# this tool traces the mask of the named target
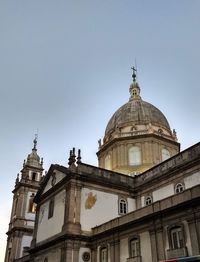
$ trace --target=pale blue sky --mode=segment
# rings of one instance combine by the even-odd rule
[[[38,151],[40,155],[44,157],[45,169],[52,163],[67,164],[68,152],[74,146],[81,148],[83,161],[96,165],[97,140],[103,136],[107,122],[114,112],[123,104],[128,101],[129,95],[128,89],[131,82],[131,72],[130,68],[136,57],[138,69],[138,80],[141,87],[142,98],[158,107],[168,118],[171,128],[175,128],[183,149],[197,142],[199,138],[200,90],[199,86],[200,66],[200,1],[196,0],[100,0],[33,0],[19,0],[15,1],[5,0],[0,0],[0,117],[1,121],[0,136],[0,158],[2,182],[0,188],[0,203],[1,207],[0,220],[0,261],[4,260],[5,234],[9,220],[13,189],[16,175],[20,170],[24,159],[31,150],[33,137],[37,129],[39,134]]]

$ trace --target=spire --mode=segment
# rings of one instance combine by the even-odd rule
[[[36,133],[34,140],[33,141],[33,145],[32,152],[28,155],[27,159],[24,163],[23,167],[27,166],[26,165],[39,168],[42,168],[43,163],[43,159],[42,158],[40,162],[40,158],[37,153],[37,141],[38,143],[37,139],[38,137]]]
[[[36,146],[37,148],[37,142],[38,136],[39,135],[35,134],[35,137],[33,141],[34,146],[32,150],[38,151],[37,150]]]
[[[130,94],[130,99],[128,100],[139,100],[141,99],[140,94],[140,88],[136,80],[137,76],[136,74],[137,70],[134,66],[130,68],[133,70],[132,76],[133,80],[133,82],[130,86],[129,90]]]

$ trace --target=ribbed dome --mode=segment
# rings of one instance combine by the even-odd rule
[[[137,100],[132,99],[117,110],[111,118],[106,128],[105,135],[112,131],[116,130],[117,128],[134,125],[152,124],[162,128],[162,127],[167,129],[170,130],[170,127],[168,122],[166,118],[160,110],[151,104],[142,100],[143,99],[135,99]]]

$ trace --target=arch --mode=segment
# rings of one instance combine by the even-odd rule
[[[162,156],[162,161],[164,161],[170,158],[171,156],[169,150],[168,150],[164,148],[163,148],[161,152]]]
[[[175,192],[176,194],[180,193],[184,191],[184,185],[181,183],[179,183],[175,185]]]
[[[152,204],[153,200],[151,196],[147,196],[145,199],[145,204],[146,206]]]
[[[141,160],[141,148],[138,146],[132,146],[131,148],[130,146],[128,153],[129,165],[133,166],[140,165],[142,161]]]

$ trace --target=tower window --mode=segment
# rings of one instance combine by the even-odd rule
[[[54,208],[54,198],[52,198],[49,203],[48,217],[49,220],[52,216],[53,218]]]
[[[120,199],[119,202],[119,214],[124,215],[122,214],[126,214],[128,210],[127,205],[127,201],[124,199]]]
[[[32,180],[35,181],[36,181],[37,175],[37,173],[36,172],[32,172]]]
[[[184,187],[182,183],[178,183],[175,187],[175,193],[180,193],[184,191]]]
[[[30,197],[29,201],[29,205],[28,212],[33,213],[35,213],[36,207],[35,203],[33,201],[35,195],[34,194],[33,192],[32,195]]]
[[[163,148],[162,151],[162,161],[164,161],[170,158],[170,152],[166,149]]]
[[[134,146],[130,148],[128,154],[129,161],[129,165],[136,166],[136,165],[140,165],[141,163],[141,148],[137,146]]]
[[[153,200],[151,196],[147,196],[145,200],[145,205],[147,206],[152,204]]]

